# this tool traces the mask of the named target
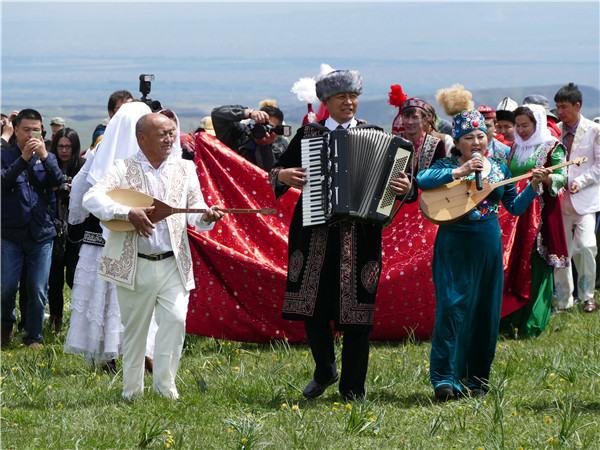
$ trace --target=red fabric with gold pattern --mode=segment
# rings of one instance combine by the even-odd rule
[[[519,216],[513,216],[502,209],[499,215],[499,220],[502,231],[503,244],[504,280],[504,287],[501,317],[508,315],[528,303],[531,299],[530,291],[531,283],[531,264],[530,260],[533,247],[536,243],[536,237],[541,221],[540,197],[534,200],[523,214]],[[514,184],[519,193],[528,185],[529,179]]]
[[[277,201],[268,182],[268,174],[238,155],[211,135],[201,132],[196,137],[196,167],[205,200],[209,205],[219,204],[227,208],[257,208],[268,207],[278,209],[277,215],[265,216],[257,214],[229,214],[216,224],[212,231],[199,233],[190,230],[189,235],[194,265],[195,289],[191,292],[187,321],[187,333],[239,341],[262,342],[286,337],[292,342],[305,341],[303,322],[281,319],[287,271],[287,244],[288,228],[300,192],[290,190]],[[371,334],[372,340],[399,340],[410,334],[422,339],[429,338],[434,326],[435,298],[431,270],[432,251],[437,227],[426,221],[419,211],[417,203],[404,206],[392,223],[383,233],[383,264],[375,309],[374,328]]]

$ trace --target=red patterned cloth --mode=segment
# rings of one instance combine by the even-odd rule
[[[194,264],[195,289],[191,292],[187,321],[187,333],[238,341],[261,342],[287,337],[291,343],[305,341],[304,327],[302,322],[281,319],[287,268],[287,233],[299,192],[290,190],[276,202],[268,180],[268,174],[240,156],[209,134],[200,131],[196,137],[195,161],[205,201],[210,205],[219,204],[226,208],[276,208],[277,215],[265,216],[258,214],[229,214],[215,224],[213,231],[200,233],[190,230],[189,234]],[[414,203],[403,207],[390,226],[383,232],[383,264],[375,311],[374,329],[371,334],[371,340],[400,340],[410,334],[419,339],[429,338],[434,326],[435,298],[431,272],[433,245],[437,227],[425,220]]]

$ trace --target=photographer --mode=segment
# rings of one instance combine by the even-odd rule
[[[28,303],[27,321],[25,325],[26,333],[22,338],[25,345],[32,349],[41,349],[40,345],[54,236],[57,234],[52,218],[56,213],[56,204],[53,188],[63,183],[63,176],[54,155],[47,152],[42,137],[42,116],[34,109],[23,109],[13,121],[16,143],[8,149],[1,152],[2,168],[2,190],[1,215],[2,219],[1,274],[2,307],[1,316],[2,345],[8,345],[12,341],[14,324],[17,319],[14,312],[16,296],[22,268],[26,268]]]
[[[267,172],[271,170],[277,157],[287,149],[288,143],[282,136],[284,132],[281,126],[284,119],[282,111],[276,107],[270,105],[262,106],[258,111],[238,105],[228,105],[213,109],[211,116],[216,135],[219,140],[242,156]],[[256,124],[252,125],[240,122],[246,119],[253,119]]]
[[[8,116],[2,113],[1,124],[1,146],[2,150],[7,149],[12,146],[15,142],[13,122],[17,115],[18,115],[18,111],[14,111]]]
[[[86,160],[80,156],[80,140],[76,131],[70,128],[63,128],[56,133],[52,142],[51,151],[56,157],[60,168],[64,176],[64,181],[55,191],[57,206],[57,216],[67,229],[63,238],[56,237],[54,241],[49,281],[48,299],[50,314],[50,322],[57,332],[61,330],[64,304],[63,290],[65,281],[65,267],[66,269],[66,282],[69,287],[73,288],[74,275],[78,260],[78,256],[84,230],[82,225],[67,226],[70,193],[72,180],[82,167]]]

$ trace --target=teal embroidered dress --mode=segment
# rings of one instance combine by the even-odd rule
[[[451,385],[456,393],[462,391],[465,385],[469,388],[486,388],[497,342],[503,287],[503,254],[500,228],[497,216],[500,201],[512,215],[521,215],[538,194],[529,185],[518,196],[514,185],[510,184],[495,189],[477,208],[479,213],[469,214],[455,223],[439,226],[434,246],[433,263],[433,278],[436,296],[435,322],[430,364],[430,378],[434,388],[444,384]],[[431,189],[453,181],[452,170],[460,166],[458,158],[450,157],[439,160],[428,169],[419,173],[417,179],[420,188],[424,190]],[[511,178],[509,170],[500,160],[490,159],[491,172],[484,178],[485,182],[492,183]],[[467,179],[473,179],[472,173]]]

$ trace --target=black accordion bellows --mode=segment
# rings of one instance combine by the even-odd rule
[[[362,219],[383,224],[389,220],[394,208],[396,198],[389,185],[390,180],[398,177],[398,172],[406,172],[412,163],[413,146],[411,142],[375,128],[351,128],[347,130],[338,130],[321,136],[304,138],[301,143],[302,155],[302,166],[307,169],[307,183],[303,189],[303,226],[309,226],[335,222],[347,219]]]

